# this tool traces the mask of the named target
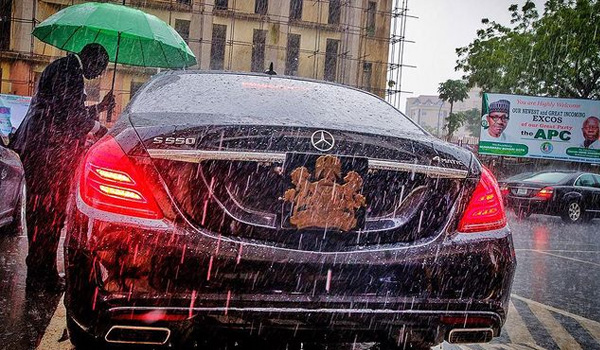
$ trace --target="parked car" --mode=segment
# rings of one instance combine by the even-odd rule
[[[253,348],[292,348],[307,343],[381,342],[381,348],[425,349],[446,339],[453,343],[486,342],[499,335],[505,321],[516,261],[500,192],[494,177],[469,151],[434,138],[386,102],[364,91],[329,83],[266,75],[188,71],[163,73],[141,88],[110,132],[88,151],[81,166],[68,219],[65,247],[67,320],[72,342],[85,348],[92,342],[182,347],[197,345],[212,349],[247,343]]]
[[[526,174],[525,176],[517,176],[500,182],[500,186],[507,207],[512,209],[519,217],[524,218],[534,214],[542,214],[562,217],[565,222],[574,223],[593,219],[600,214],[600,175],[576,171],[546,171]]]
[[[4,146],[4,142],[0,141],[0,199],[0,232],[3,234],[10,234],[12,235],[21,234],[25,221],[25,183],[23,166],[18,155],[13,151]]]

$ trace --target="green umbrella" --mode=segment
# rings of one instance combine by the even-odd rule
[[[155,16],[146,13],[137,9],[115,4],[90,2],[68,7],[56,13],[38,25],[34,30],[32,34],[42,41],[63,50],[79,53],[86,44],[97,43],[103,46],[108,52],[110,61],[115,63],[111,90],[114,89],[117,62],[123,64],[148,67],[173,68],[185,68],[196,64],[195,56],[181,36],[170,26]],[[107,113],[107,121],[111,120],[112,110]]]
[[[51,16],[36,27],[32,34],[42,41],[61,49],[72,52],[79,52],[86,45],[90,43],[99,43],[107,50],[111,62],[137,66],[169,68],[179,68],[188,67],[196,64],[196,58],[186,43],[175,30],[157,17],[136,9],[125,6],[108,3],[98,3],[90,2],[68,7]]]

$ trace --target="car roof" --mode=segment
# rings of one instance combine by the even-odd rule
[[[270,75],[265,73],[253,72],[243,72],[219,70],[170,70],[164,71],[155,76],[170,75],[197,74],[233,75],[260,77],[270,79],[275,79],[292,80],[302,82],[306,82],[324,84],[344,88],[355,90],[381,99],[381,97],[375,94],[359,88],[335,82],[310,78],[304,77],[284,75]],[[404,116],[406,114],[400,111]],[[393,104],[392,106],[397,109]]]

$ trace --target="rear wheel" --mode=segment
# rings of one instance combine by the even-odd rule
[[[564,221],[570,223],[576,223],[584,221],[585,214],[583,209],[580,203],[576,200],[570,200],[567,204],[563,210],[563,212],[561,216]]]

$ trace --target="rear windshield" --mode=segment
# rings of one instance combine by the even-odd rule
[[[218,125],[270,125],[327,128],[388,135],[411,133],[425,134],[422,130],[400,112],[385,102],[368,94],[352,89],[329,84],[288,79],[230,74],[189,74],[167,75],[158,77],[136,96],[129,108],[132,123],[137,126],[154,125],[176,125],[195,124]]]
[[[564,173],[551,172],[549,173],[539,173],[532,176],[523,180],[524,181],[528,182],[551,183],[557,183],[561,182],[571,175],[572,174]]]

